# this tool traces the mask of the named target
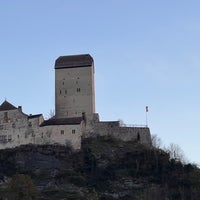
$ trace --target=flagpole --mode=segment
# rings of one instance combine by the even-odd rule
[[[146,113],[146,127],[148,127],[148,122],[147,115],[147,111]]]
[[[148,106],[146,106],[146,127],[148,127]]]

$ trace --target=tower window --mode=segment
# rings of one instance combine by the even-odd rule
[[[140,141],[140,133],[138,131],[137,136],[137,141]]]
[[[77,92],[80,92],[80,88],[77,88]]]
[[[61,89],[60,91],[60,95],[62,93]]]

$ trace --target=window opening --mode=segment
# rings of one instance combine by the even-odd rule
[[[140,141],[140,133],[138,131],[137,136],[137,141]]]
[[[11,141],[12,139],[12,135],[8,135],[8,141]]]
[[[8,118],[8,112],[4,112],[4,119],[7,120]]]

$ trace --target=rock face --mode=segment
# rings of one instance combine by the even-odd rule
[[[11,177],[16,174],[25,174],[30,176],[37,188],[39,195],[39,199],[43,200],[47,199],[54,200],[66,199],[75,200],[93,199],[110,200],[118,199],[125,200],[134,199],[139,200],[146,199],[150,200],[165,199],[190,199],[195,200],[200,198],[200,172],[198,168],[189,164],[185,165],[178,163],[173,160],[169,162],[169,155],[160,150],[150,148],[134,142],[125,142],[107,137],[98,137],[100,138],[87,139],[83,140],[82,149],[79,151],[73,151],[68,147],[64,146],[48,145],[39,146],[29,145],[18,147],[14,149],[0,150],[0,198],[4,199],[6,193],[5,186]]]

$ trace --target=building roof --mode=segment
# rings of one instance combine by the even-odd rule
[[[5,100],[0,106],[0,111],[13,110],[18,109],[16,107],[7,101]]]
[[[93,62],[94,62],[92,57],[88,54],[80,54],[82,55],[78,55],[62,56],[58,57],[55,62],[55,69],[68,68],[85,67],[92,66]]]
[[[38,114],[34,115],[30,115],[29,114],[28,119],[38,118],[43,115],[41,114]]]
[[[45,126],[58,125],[76,125],[80,124],[83,119],[81,118],[83,117],[76,117],[72,118],[62,118],[56,119],[58,118],[52,118],[48,120],[45,120],[41,125],[41,126]]]

